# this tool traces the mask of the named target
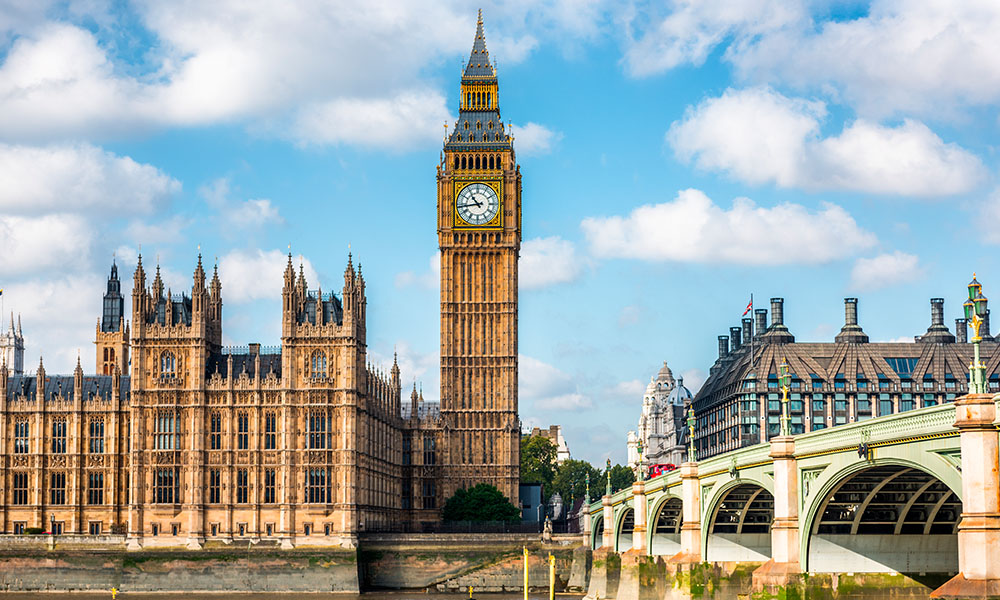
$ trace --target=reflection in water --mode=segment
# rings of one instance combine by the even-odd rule
[[[302,593],[298,592],[276,593],[207,593],[203,594],[187,592],[181,593],[118,593],[117,598],[121,600],[176,600],[180,598],[187,600],[287,600],[295,598],[302,598],[306,600],[459,600],[469,597],[465,592],[448,594],[413,591],[380,591],[361,594],[331,593]],[[2,593],[0,600],[35,600],[39,598],[75,600],[111,600],[111,591],[100,593],[89,592],[71,593]],[[475,600],[523,600],[523,593],[474,593]],[[529,600],[548,600],[547,590],[529,593]],[[555,593],[560,599],[575,600],[582,598],[583,594]]]

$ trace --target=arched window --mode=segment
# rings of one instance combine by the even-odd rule
[[[174,354],[169,351],[165,351],[161,354],[160,361],[160,372],[161,376],[170,377],[175,377],[176,373],[176,360]]]
[[[467,160],[465,156],[462,156],[461,163],[461,167],[462,169],[466,169],[467,167]]]
[[[454,159],[454,168],[455,170],[459,169],[459,158],[456,156]]]
[[[487,93],[486,96],[486,102],[487,108],[491,108],[491,97],[490,93]]]
[[[476,156],[475,163],[476,167],[474,168],[478,169],[481,168],[480,165],[480,157],[478,156]]]
[[[491,155],[489,158],[489,168],[492,169],[494,168],[494,157]]]
[[[317,350],[313,352],[311,360],[311,376],[314,378],[326,377],[327,373],[327,366],[326,355],[321,351]]]

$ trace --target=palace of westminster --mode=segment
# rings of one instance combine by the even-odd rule
[[[385,374],[369,366],[366,357],[366,299],[364,278],[348,257],[341,294],[312,290],[289,256],[282,293],[281,347],[222,347],[223,294],[217,270],[208,276],[199,255],[190,295],[165,291],[158,268],[150,283],[140,257],[134,272],[129,319],[116,266],[112,266],[95,339],[98,375],[85,375],[79,363],[71,376],[48,375],[41,360],[34,375],[24,375],[21,323],[0,337],[0,533],[23,533],[33,528],[64,534],[125,534],[130,549],[160,546],[201,547],[208,539],[265,539],[287,547],[304,544],[355,545],[360,531],[437,522],[444,501],[460,488],[483,482],[493,484],[518,505],[520,423],[517,400],[518,259],[521,237],[521,181],[512,141],[499,115],[497,74],[488,57],[480,14],[471,56],[462,76],[459,117],[446,140],[437,170],[436,220],[441,258],[441,403],[425,403],[415,387],[404,404],[398,364]]]

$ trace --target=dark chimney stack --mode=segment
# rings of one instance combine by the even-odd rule
[[[753,336],[753,320],[750,318],[742,318],[742,340],[743,344],[750,344]]]
[[[938,325],[944,325],[944,298],[931,298],[931,323],[932,327]]]
[[[965,318],[958,318],[955,320],[956,328],[956,339],[957,343],[968,343],[968,338],[967,334],[968,332],[968,327],[967,322]]]
[[[729,336],[718,336],[719,358],[721,359],[726,357],[729,353]]]
[[[858,325],[857,298],[845,298],[845,325],[850,326]]]
[[[731,347],[732,352],[736,352],[742,346],[742,342],[741,335],[742,329],[739,327],[731,327],[730,330]]]
[[[858,324],[857,298],[844,298],[845,310],[845,323],[841,331],[835,338],[835,342],[840,343],[867,343],[869,339]]]
[[[993,337],[990,332],[990,309],[986,309],[986,313],[981,326],[980,337],[985,341],[993,341]]]
[[[755,323],[755,335],[758,337],[764,334],[767,329],[767,309],[754,309]]]
[[[783,298],[770,298],[771,310],[771,314],[772,326],[779,326],[783,325]]]
[[[954,343],[956,339],[944,324],[944,298],[931,298],[931,323],[926,333],[921,336],[920,342],[925,343]]]

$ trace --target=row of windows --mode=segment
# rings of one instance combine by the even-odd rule
[[[52,421],[50,443],[51,453],[67,453],[67,423],[65,418],[57,418]],[[105,432],[104,420],[100,418],[95,418],[90,420],[88,429],[89,437],[88,452],[93,453],[103,453],[105,446],[104,436]],[[14,454],[25,454],[29,452],[30,434],[30,424],[26,419],[14,423]]]
[[[473,156],[454,156],[454,169],[501,169],[503,165],[501,154],[481,156],[479,155]],[[483,141],[487,141],[487,135],[483,134]],[[468,141],[474,141],[471,133]],[[463,140],[460,133],[457,140]],[[500,140],[499,132],[495,137]]]

